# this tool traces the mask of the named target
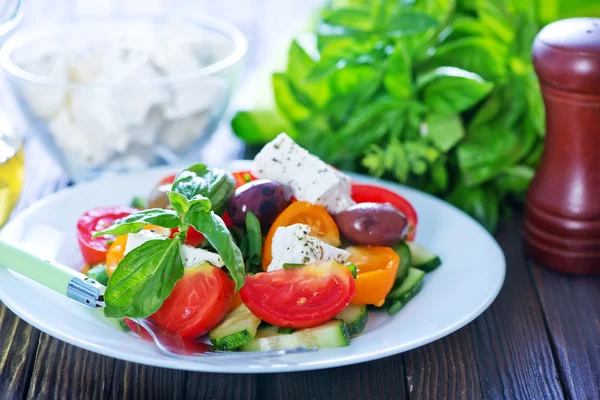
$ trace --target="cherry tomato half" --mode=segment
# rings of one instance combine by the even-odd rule
[[[400,259],[398,255],[392,248],[380,246],[354,246],[345,249],[351,253],[348,262],[356,265],[357,268],[356,291],[351,303],[360,305],[365,304],[371,304],[377,306],[382,306],[395,281]]]
[[[351,189],[351,193],[352,199],[358,203],[372,202],[377,203],[390,203],[402,212],[406,216],[408,223],[408,229],[406,237],[407,240],[414,240],[418,221],[417,214],[412,205],[403,197],[392,191],[382,187],[374,185],[353,183]]]
[[[114,239],[114,236],[104,236],[93,239],[91,237],[97,232],[106,229],[116,221],[140,210],[128,207],[99,207],[88,211],[81,216],[77,223],[77,232],[78,242],[84,259],[86,263],[92,265],[104,262],[108,248],[108,241]]]
[[[355,282],[347,266],[332,261],[300,267],[283,269],[246,276],[246,281],[240,292],[244,304],[260,319],[276,326],[298,328],[306,328],[322,324],[330,320],[347,306],[355,294]]]
[[[198,338],[214,328],[224,317],[230,308],[234,288],[232,282],[224,271],[207,263],[205,263],[193,268],[186,268],[184,275],[176,284],[171,294],[165,301],[158,311],[150,317],[156,323],[185,337],[192,338]]]
[[[318,238],[335,247],[340,246],[340,235],[339,230],[335,221],[323,206],[313,204],[306,202],[297,201],[288,206],[275,220],[268,233],[264,243],[263,252],[263,270],[266,271],[272,260],[272,242],[277,228],[288,226],[299,223],[308,225],[311,229],[310,235]]]

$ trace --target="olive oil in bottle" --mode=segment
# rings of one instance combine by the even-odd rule
[[[6,132],[2,132],[1,128],[3,128],[5,124],[0,123],[0,227],[4,224],[8,218],[19,197],[22,185],[24,172],[24,160],[21,142],[15,135],[10,135]]]

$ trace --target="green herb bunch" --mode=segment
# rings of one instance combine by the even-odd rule
[[[158,209],[149,209],[138,212],[116,222],[106,230],[96,233],[95,237],[105,235],[121,235],[140,232],[144,227],[150,224],[166,228],[178,228],[179,232],[172,238],[150,240],[126,254],[109,280],[105,294],[105,316],[115,318],[145,318],[156,312],[171,293],[176,283],[185,274],[179,248],[183,245],[190,225],[201,233],[222,258],[238,290],[244,285],[245,269],[242,254],[225,224],[219,215],[224,212],[228,200],[234,192],[235,182],[231,175],[220,169],[211,169],[202,164],[197,164],[179,173],[176,177],[171,189],[168,194],[172,210]]]
[[[240,111],[231,122],[238,137],[252,144],[262,144],[284,130],[308,150],[340,168],[365,172],[413,186],[446,199],[479,220],[489,230],[495,230],[500,217],[512,209],[502,206],[513,200],[522,201],[542,153],[544,133],[544,109],[538,82],[531,63],[531,47],[535,36],[543,24],[559,17],[565,8],[574,16],[576,7],[586,14],[600,14],[600,5],[592,6],[590,1],[574,0],[566,8],[560,1],[542,2],[531,0],[473,0],[456,2],[452,0],[352,0],[331,2],[322,12],[313,32],[300,36],[290,44],[286,71],[274,73],[272,77],[275,110]]]

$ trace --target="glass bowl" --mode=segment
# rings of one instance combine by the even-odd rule
[[[20,32],[7,41],[0,52],[0,64],[28,122],[46,147],[76,181],[92,178],[103,172],[143,168],[155,165],[196,161],[199,153],[218,125],[228,105],[247,45],[245,36],[231,24],[208,17],[190,19],[154,18],[145,16],[138,18],[81,21]]]

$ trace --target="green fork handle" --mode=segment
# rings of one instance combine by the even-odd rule
[[[94,308],[104,306],[103,302],[104,286],[79,272],[68,267],[54,262],[42,259],[12,244],[0,239],[0,265],[27,277],[44,286],[60,294],[68,297],[87,306]]]

